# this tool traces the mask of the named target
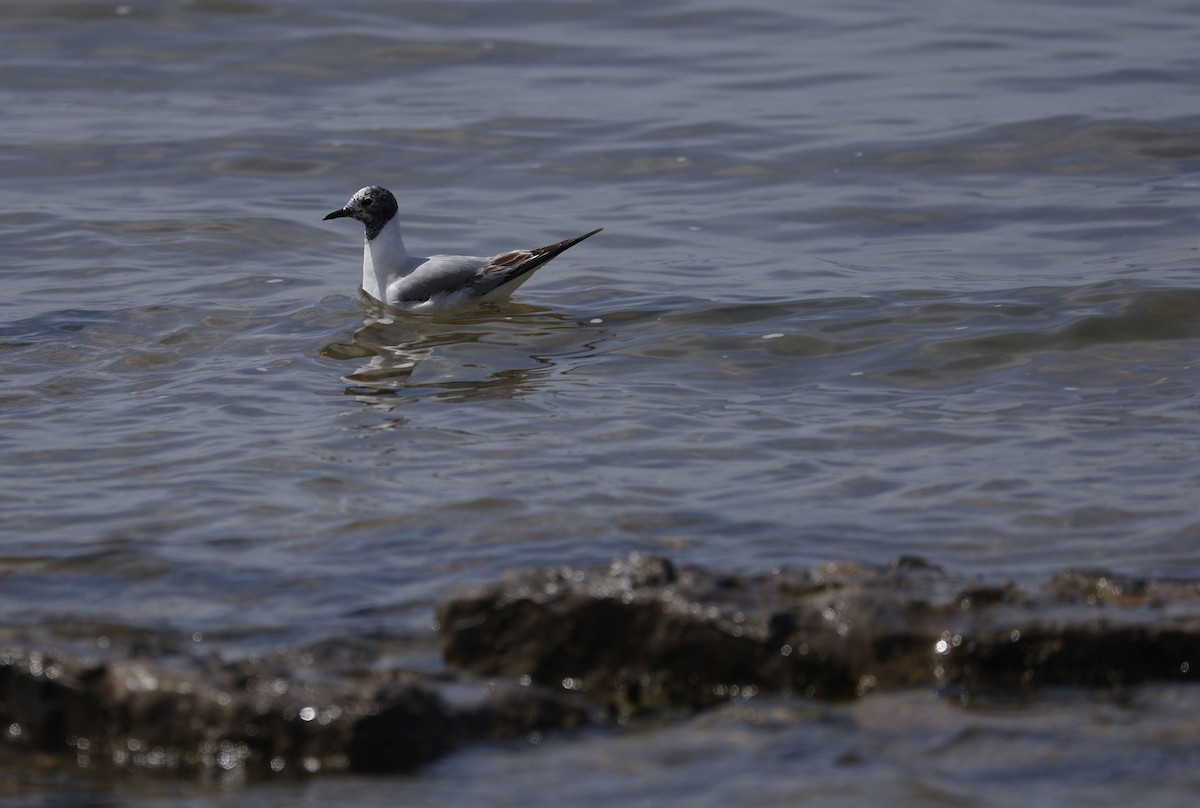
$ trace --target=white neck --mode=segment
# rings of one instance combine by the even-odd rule
[[[393,217],[374,238],[365,242],[364,251],[362,288],[369,295],[380,301],[386,301],[386,291],[390,282],[410,272],[414,262],[406,250],[402,239],[397,216]]]

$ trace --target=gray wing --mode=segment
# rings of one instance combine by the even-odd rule
[[[479,299],[529,274],[569,248],[602,230],[599,228],[588,233],[537,249],[506,252],[491,258],[442,255],[432,256],[418,266],[408,275],[395,282],[388,290],[389,302],[402,305],[418,305],[434,299],[455,296],[462,298],[459,302]]]
[[[388,291],[389,302],[404,304],[413,304],[425,302],[436,296],[459,292],[470,287],[475,277],[488,266],[491,259],[466,256],[436,255],[428,258],[407,275],[392,284]]]

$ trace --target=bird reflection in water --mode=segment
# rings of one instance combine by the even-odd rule
[[[581,343],[579,329],[595,327],[544,307],[504,302],[433,314],[403,313],[364,298],[366,317],[348,340],[329,342],[320,353],[335,360],[367,360],[342,378],[348,395],[371,397],[413,395],[466,400],[476,398],[513,398],[529,391],[539,378],[553,371],[559,358],[592,352],[591,345]]]

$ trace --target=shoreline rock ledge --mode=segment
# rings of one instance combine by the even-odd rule
[[[525,737],[650,714],[682,714],[757,695],[850,699],[885,690],[934,687],[966,698],[975,693],[1010,693],[1048,685],[1119,686],[1150,680],[1190,681],[1200,658],[1200,580],[1131,578],[1101,572],[1065,571],[1032,588],[963,577],[911,556],[886,565],[843,563],[757,574],[721,573],[636,553],[603,565],[518,572],[450,599],[436,610],[445,670],[417,671],[383,665],[409,639],[376,635],[328,640],[261,658],[222,660],[167,637],[118,648],[48,647],[27,633],[0,638],[0,773],[30,764],[219,773],[271,776],[338,770],[387,772],[410,770],[466,744]]]
[[[844,699],[878,690],[929,685],[970,691],[1059,685],[1114,686],[1150,680],[1190,680],[1200,660],[1200,581],[1129,578],[1103,572],[1065,571],[1034,590],[956,576],[913,556],[885,565],[846,563],[752,575],[714,573],[697,567],[678,567],[665,558],[632,554],[604,568],[562,568],[523,573],[443,603],[437,612],[446,664],[472,673],[564,688],[615,713],[701,709],[740,695],[775,694]]]

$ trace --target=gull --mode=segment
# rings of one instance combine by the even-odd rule
[[[392,192],[378,186],[368,186],[357,191],[345,206],[326,215],[323,219],[354,218],[365,225],[362,289],[368,296],[392,306],[417,311],[443,310],[471,303],[506,299],[540,267],[569,248],[599,232],[602,228],[540,248],[505,252],[491,257],[444,255],[421,257],[410,255],[404,246],[397,217],[398,205]]]

